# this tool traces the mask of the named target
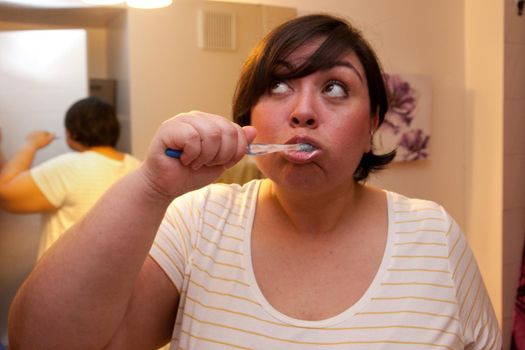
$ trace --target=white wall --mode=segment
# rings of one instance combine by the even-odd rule
[[[84,30],[27,30],[23,31],[0,31],[0,126],[3,135],[2,149],[8,159],[24,144],[25,135],[34,130],[48,130],[54,132],[59,138],[47,147],[38,152],[34,162],[36,164],[69,150],[65,142],[64,117],[67,108],[75,101],[87,95],[87,69],[86,34]],[[0,211],[0,318],[0,338],[5,344],[8,307],[15,292],[21,282],[34,265],[40,233],[40,215],[13,215]]]

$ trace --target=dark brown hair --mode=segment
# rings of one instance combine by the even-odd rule
[[[76,102],[67,110],[65,118],[65,128],[70,132],[72,139],[87,147],[98,146],[116,146],[120,132],[120,126],[114,109],[112,105],[96,97],[87,97]]]
[[[345,20],[330,15],[318,14],[299,17],[284,23],[272,31],[257,45],[248,58],[243,68],[237,86],[233,102],[233,119],[242,126],[251,124],[251,110],[261,96],[266,94],[274,81],[304,77],[317,71],[333,67],[339,58],[351,52],[356,54],[364,68],[368,86],[370,105],[371,117],[378,113],[380,126],[383,121],[388,108],[388,100],[387,93],[380,64],[374,51],[358,30]],[[365,180],[371,172],[382,168],[395,158],[395,151],[380,155],[373,154],[373,150],[364,154],[354,174],[354,180],[358,181]],[[302,64],[289,70],[277,69],[291,53],[311,41],[320,38],[326,38],[316,51]]]

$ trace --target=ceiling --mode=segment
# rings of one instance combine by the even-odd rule
[[[81,0],[0,0],[0,21],[49,25],[53,25],[74,27],[105,27],[110,20],[127,9],[122,5],[99,7],[83,3]]]
[[[0,6],[6,5],[7,6],[25,7],[44,8],[80,8],[93,7],[93,5],[86,4],[81,0],[0,0]]]

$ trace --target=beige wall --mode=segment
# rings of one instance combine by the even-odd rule
[[[128,19],[127,12],[123,12],[108,22],[107,31],[107,41],[105,41],[107,50],[106,54],[107,62],[107,78],[115,79],[116,83],[116,108],[121,127],[121,133],[118,144],[119,149],[131,151],[130,92],[130,75],[129,60]]]
[[[503,104],[504,108],[503,143],[503,167],[504,171],[503,198],[503,291],[502,295],[503,303],[503,327],[506,335],[510,334],[512,323],[513,308],[520,275],[525,229],[525,184],[523,180],[525,171],[525,138],[523,134],[525,127],[525,16],[519,17],[516,12],[516,7],[514,1],[505,1],[504,63],[504,88]],[[509,339],[507,336],[503,349],[509,349]]]
[[[108,37],[108,32],[106,28],[86,28],[87,36],[88,65],[88,76],[91,78],[108,78]]]
[[[169,8],[158,10],[129,10],[128,26],[129,36],[130,98],[132,152],[140,158],[144,157],[151,138],[161,122],[179,113],[191,110],[200,110],[225,116],[231,116],[231,102],[236,82],[242,65],[249,52],[262,36],[265,26],[263,22],[267,20],[274,22],[295,16],[294,9],[283,9],[279,11],[271,11],[272,17],[268,18],[263,6],[244,5],[216,2],[178,0]],[[237,49],[233,51],[204,50],[197,47],[197,11],[202,8],[222,12],[234,11],[237,24]]]
[[[502,288],[501,284],[502,268],[502,205],[503,165],[502,161],[503,149],[503,14],[504,3],[487,0],[465,0],[465,35],[466,40],[465,53],[467,104],[465,114],[468,124],[465,135],[467,143],[467,226],[469,230],[469,241],[475,253],[490,293],[497,315],[501,318],[502,314],[501,303]]]

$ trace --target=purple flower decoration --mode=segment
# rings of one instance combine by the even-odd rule
[[[383,124],[385,128],[388,128],[392,130],[394,134],[397,134],[403,126],[410,126],[413,118],[412,113],[416,106],[415,91],[408,82],[404,80],[398,75],[391,75],[385,74],[384,76],[389,98],[389,108],[386,114],[385,119]]]
[[[409,161],[428,158],[427,148],[430,136],[424,134],[423,130],[419,129],[414,129],[403,133],[398,145],[399,147],[400,155],[404,161]]]

